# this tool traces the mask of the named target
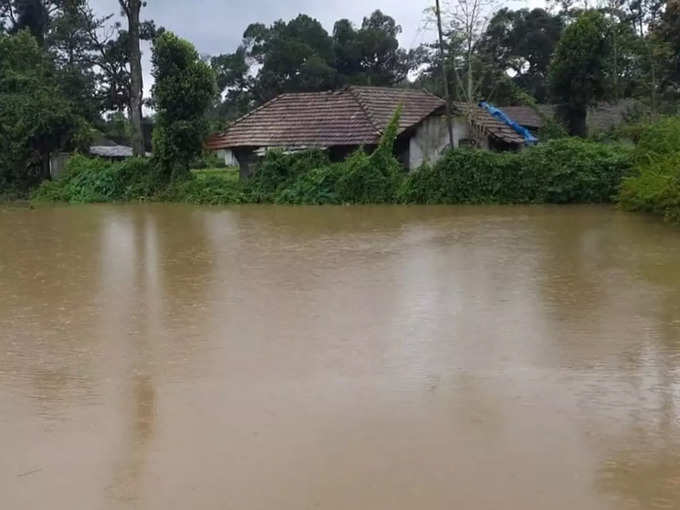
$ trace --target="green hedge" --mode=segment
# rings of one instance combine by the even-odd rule
[[[64,175],[57,180],[44,182],[37,190],[32,199],[38,201],[59,201],[73,203],[83,203],[106,202],[138,200],[151,197],[157,190],[155,169],[151,160],[139,158],[128,159],[123,162],[112,162],[102,159],[90,158],[80,155],[74,155],[67,163]]]
[[[183,181],[171,183],[169,186],[158,193],[155,198],[156,200],[172,202],[179,202],[206,205],[214,205],[237,204],[244,203],[249,201],[248,197],[240,183],[226,178],[222,176],[212,175],[208,175],[199,178],[193,177]]]
[[[168,184],[156,178],[157,171],[152,160],[133,159],[118,164],[76,155],[69,161],[65,176],[53,182],[45,182],[35,195],[35,199],[72,202],[103,202],[145,199],[202,204],[263,203],[298,204],[395,203],[442,204],[473,203],[542,203],[609,202],[616,194],[621,180],[630,170],[630,150],[622,146],[604,144],[572,138],[551,140],[547,143],[515,153],[496,153],[488,151],[463,149],[450,151],[434,166],[426,166],[407,175],[392,153],[398,119],[395,115],[378,148],[370,154],[359,149],[342,163],[331,163],[325,153],[316,151],[287,154],[271,151],[263,158],[251,179],[242,183],[218,174],[194,176]]]
[[[574,138],[552,140],[547,143],[515,153],[499,153],[477,150],[452,150],[433,166],[423,168],[409,175],[402,189],[401,201],[409,203],[440,204],[475,203],[590,203],[610,202],[615,195],[621,179],[630,170],[629,151],[623,146],[606,145]]]
[[[680,222],[680,117],[669,117],[661,120],[647,127],[643,132],[632,157],[635,166],[633,174],[624,180],[620,188],[619,201],[626,210],[648,212],[661,215],[670,221]]]

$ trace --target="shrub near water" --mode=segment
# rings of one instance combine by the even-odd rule
[[[341,201],[351,203],[384,203],[394,201],[403,178],[403,171],[400,164],[393,154],[394,145],[397,135],[401,109],[398,108],[386,129],[376,150],[370,156],[361,150],[354,153],[342,164],[339,178],[337,184],[337,191]]]
[[[398,119],[396,115],[380,146],[370,155],[360,149],[343,162],[331,163],[323,152],[315,151],[286,154],[274,151],[267,154],[249,181],[239,183],[231,172],[193,175],[170,183],[156,177],[157,171],[152,161],[135,159],[117,163],[77,156],[68,161],[66,176],[56,181],[44,183],[36,195],[36,199],[72,202],[99,202],[133,200],[147,198],[164,201],[206,204],[258,203],[305,204],[386,203],[454,204],[459,203],[548,203],[609,202],[615,194],[622,178],[629,170],[630,152],[625,147],[575,139],[559,139],[516,153],[497,153],[479,150],[451,150],[435,165],[406,174],[392,153]],[[652,179],[646,186],[654,202],[672,206],[674,188],[665,180]],[[646,202],[640,201],[638,208],[647,210]]]
[[[336,164],[312,169],[298,176],[292,184],[279,192],[276,197],[275,202],[280,204],[311,205],[336,204],[341,203],[340,197],[336,189],[337,183],[342,174],[343,166]]]
[[[374,203],[394,202],[404,173],[393,153],[400,117],[400,110],[398,108],[386,129],[376,150],[370,155],[360,148],[342,163],[331,163],[323,151],[310,151],[292,154],[286,154],[276,151],[269,151],[246,186],[251,201],[297,204]]]
[[[63,176],[57,180],[44,182],[35,193],[34,200],[41,201],[59,201],[73,203],[89,203],[136,200],[148,198],[154,194],[157,188],[154,167],[149,159],[134,158],[121,162],[111,162],[106,160],[89,158],[81,155],[76,155],[69,159]]]
[[[251,198],[255,202],[274,202],[279,194],[294,183],[297,178],[317,168],[322,168],[330,165],[327,155],[323,151],[317,150],[307,151],[289,154],[274,150],[267,152],[264,158],[258,165],[254,174],[248,181],[247,185]]]
[[[187,203],[205,205],[215,205],[238,204],[249,201],[247,196],[243,189],[242,185],[237,181],[229,180],[223,176],[213,175],[209,175],[200,178],[192,177],[182,181],[177,181],[172,183],[158,194],[156,198],[162,201]]]
[[[450,204],[459,203],[578,203],[609,202],[616,193],[619,182],[629,169],[628,152],[622,147],[595,143],[573,138],[555,140],[517,153],[496,153],[478,150],[453,150],[432,167],[425,167],[409,176],[401,192],[401,200],[408,203]]]
[[[624,180],[621,186],[619,198],[621,204],[626,210],[649,212],[661,215],[671,221],[680,222],[680,117],[672,117],[660,121],[649,126],[642,134],[633,155],[635,166],[635,173]]]

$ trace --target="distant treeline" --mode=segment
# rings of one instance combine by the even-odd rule
[[[441,94],[443,87],[441,68],[445,70],[453,100],[475,102],[483,98],[499,104],[556,103],[560,118],[571,135],[586,136],[586,109],[597,102],[631,98],[641,99],[650,113],[677,113],[680,90],[680,0],[621,0],[593,10],[567,0],[546,9],[490,10],[488,0],[452,0],[444,15],[444,52],[431,43],[407,49],[398,46],[399,25],[391,16],[376,10],[357,25],[345,19],[338,20],[329,34],[317,20],[305,15],[267,25],[256,23],[245,28],[241,45],[209,58],[200,58],[191,44],[176,38],[150,20],[144,20],[144,0],[118,0],[126,22],[116,23],[112,15],[97,18],[87,0],[0,0],[0,194],[25,194],[49,176],[49,155],[62,151],[87,150],[88,145],[101,138],[130,145],[138,156],[153,149],[156,167],[167,180],[188,176],[188,164],[201,150],[201,137],[281,92],[322,90],[352,84],[422,87]],[[151,98],[142,98],[140,41],[151,40],[155,52],[153,73],[156,81]],[[143,101],[155,112],[151,119],[142,119]]]

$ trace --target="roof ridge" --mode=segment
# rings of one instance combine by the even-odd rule
[[[366,105],[364,104],[359,95],[354,93],[355,87],[353,86],[345,87],[352,97],[355,100],[366,117],[369,123],[373,128],[378,135],[382,135],[383,130],[378,127],[374,119]]]
[[[418,125],[425,119],[431,115],[435,111],[443,106],[446,107],[447,105],[447,101],[433,93],[424,88],[420,89],[407,89],[410,90],[415,90],[423,92],[427,95],[437,99],[443,103],[438,106],[432,109],[427,113],[422,115],[414,125]]]

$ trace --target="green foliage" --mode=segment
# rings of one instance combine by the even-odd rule
[[[211,60],[211,65],[215,71],[220,92],[224,92],[224,101],[211,112],[213,118],[233,119],[281,93],[328,90],[350,84],[390,86],[404,81],[413,63],[409,53],[399,47],[398,38],[401,28],[392,17],[378,10],[364,18],[360,27],[356,27],[347,19],[338,20],[335,24],[332,36],[328,34],[319,21],[303,14],[289,21],[279,20],[270,25],[255,23],[248,26],[243,35],[242,43],[234,53],[215,56]]]
[[[153,98],[157,113],[153,137],[154,154],[162,177],[168,180],[187,177],[190,162],[202,154],[202,143],[207,134],[208,124],[204,113],[216,97],[215,77],[211,68],[201,60],[193,45],[179,38],[170,32],[165,32],[154,40],[152,62],[155,81],[153,88]]]
[[[546,142],[555,139],[565,138],[568,137],[568,132],[562,123],[551,117],[543,116],[544,124],[539,130],[537,136],[541,142]]]
[[[378,86],[391,86],[405,79],[409,69],[410,63],[407,52],[399,47],[398,38],[401,28],[393,18],[376,9],[369,17],[365,17],[360,28],[356,30],[348,19],[341,19],[335,23],[333,33],[333,41],[334,61],[341,83],[347,83]]]
[[[626,146],[600,144],[581,140],[574,137],[555,140],[519,154],[522,164],[536,169],[546,176],[546,188],[539,193],[542,202],[553,203],[601,203],[613,201],[621,180],[630,170],[629,150]]]
[[[243,189],[242,185],[237,181],[226,179],[220,176],[212,174],[200,177],[194,177],[181,181],[174,181],[165,189],[157,195],[157,199],[172,202],[179,202],[206,205],[214,205],[237,204],[247,202],[247,196]]]
[[[341,203],[336,187],[343,170],[343,165],[339,164],[335,164],[326,166],[314,168],[306,172],[301,174],[293,181],[291,185],[281,190],[275,197],[275,202],[281,204],[292,204],[299,205],[306,204],[310,205],[337,204]]]
[[[599,11],[587,11],[566,29],[556,48],[549,75],[550,87],[553,99],[561,104],[564,118],[567,122],[570,134],[585,137],[587,107],[606,95],[607,76],[611,48],[609,36],[610,26],[605,17]]]
[[[662,119],[647,126],[642,133],[633,155],[634,160],[636,164],[641,165],[655,162],[680,152],[680,117],[668,117]]]
[[[148,159],[136,158],[129,159],[122,162],[112,162],[101,159],[90,158],[80,155],[75,155],[68,161],[64,175],[55,181],[46,181],[39,187],[34,195],[34,200],[41,202],[51,202],[56,201],[72,203],[90,203],[141,200],[151,198],[159,188],[152,161]]]
[[[499,69],[503,72],[507,69],[512,69],[514,73],[512,83],[540,102],[545,102],[548,98],[547,82],[546,78],[551,59],[564,27],[564,19],[560,13],[553,14],[541,8],[512,10],[508,8],[502,8],[493,15],[481,40],[480,51],[487,54]],[[498,85],[494,82],[492,88]]]
[[[332,41],[320,22],[303,13],[288,22],[280,20],[269,26],[259,23],[250,24],[244,33],[243,47],[248,49],[245,59],[255,62],[260,68],[253,83],[255,94],[260,100],[267,100],[282,92],[329,89],[335,85],[337,71],[332,67],[333,57]],[[230,71],[239,71],[239,76],[234,76],[232,72],[225,75],[231,82],[243,80],[243,76],[247,76],[249,69],[243,67],[241,57],[230,62]]]
[[[396,139],[401,111],[399,107],[385,130],[378,146],[372,154],[368,155],[360,150],[351,155],[343,164],[344,168],[337,184],[337,191],[342,202],[357,203],[380,203],[393,201],[399,188],[403,175],[402,167],[393,154],[394,143]]]
[[[633,160],[635,164],[635,173],[624,180],[621,186],[619,198],[621,205],[628,210],[641,211],[659,214],[671,221],[680,222],[680,117],[665,118],[648,126],[642,134],[633,155]]]
[[[204,152],[199,156],[195,158],[191,162],[189,166],[192,169],[223,168],[226,167],[224,160],[212,152]]]
[[[43,183],[34,198],[39,201],[62,201],[74,203],[121,201],[146,199],[212,205],[263,202],[286,204],[405,203],[440,204],[469,203],[541,203],[610,202],[615,195],[622,178],[629,173],[631,157],[629,149],[619,145],[607,145],[575,138],[558,139],[515,153],[501,153],[467,149],[450,151],[435,165],[422,168],[406,176],[393,154],[393,146],[398,124],[396,113],[375,151],[371,155],[360,149],[343,162],[331,163],[322,151],[313,151],[290,154],[273,151],[267,154],[249,181],[240,182],[235,171],[215,170],[196,170],[186,179],[169,182],[159,178],[153,160],[139,159],[115,162],[76,156],[69,160],[65,175],[56,181]],[[630,207],[645,210],[658,210],[643,200],[661,202],[668,215],[677,215],[678,173],[665,173],[663,179],[656,180],[644,175],[645,196],[630,197]],[[664,155],[658,160],[666,164],[670,156]],[[680,157],[673,155],[676,170]],[[662,173],[659,168],[654,167],[654,175]],[[655,150],[666,147],[662,142]]]
[[[317,168],[327,167],[330,163],[327,156],[323,151],[314,150],[287,154],[280,151],[268,151],[247,184],[254,201],[259,202],[272,202],[276,200],[276,194],[292,184],[299,176]]]
[[[626,151],[617,146],[611,146],[575,139],[560,139],[515,153],[496,153],[478,150],[453,150],[432,167],[425,167],[409,176],[401,192],[401,200],[408,203],[438,204],[443,203],[548,203],[609,202],[615,194],[619,183],[629,167]]]
[[[54,68],[33,37],[25,30],[13,36],[0,35],[0,189],[12,188],[21,191],[26,191],[37,184],[48,175],[48,155],[66,146],[78,131],[83,131],[86,127],[80,118],[73,113],[70,103],[61,93]]]
[[[209,176],[215,176],[220,177],[226,180],[230,180],[235,182],[240,180],[239,167],[229,167],[223,166],[221,167],[215,167],[200,169],[193,169],[191,173],[197,178],[201,178]]]

